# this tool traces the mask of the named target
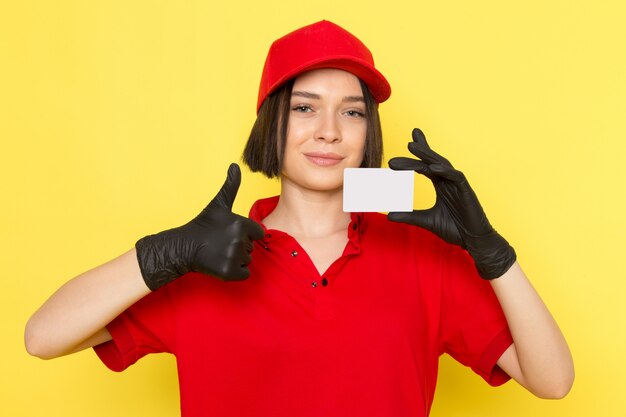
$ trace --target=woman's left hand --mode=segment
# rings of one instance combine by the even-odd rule
[[[413,170],[429,178],[433,183],[436,193],[436,201],[434,206],[425,210],[415,210],[409,213],[393,212],[388,214],[389,220],[411,224],[422,227],[436,234],[448,242],[459,245],[468,251],[474,260],[479,273],[485,279],[498,278],[506,272],[516,260],[515,252],[505,239],[496,232],[489,222],[474,192],[467,181],[463,173],[455,169],[448,160],[432,150],[429,146],[422,131],[416,128],[412,133],[413,141],[408,146],[409,151],[421,160],[403,157],[392,158],[389,162],[389,168],[396,170]]]

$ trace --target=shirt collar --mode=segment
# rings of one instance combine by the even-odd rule
[[[270,214],[274,210],[277,205],[279,200],[279,195],[271,197],[257,200],[252,206],[249,213],[249,218],[261,224],[266,231],[267,230],[261,221]],[[364,213],[351,213],[351,222],[348,228],[348,238],[358,251],[360,236],[362,233],[364,225]]]
[[[271,197],[257,200],[252,206],[250,210],[249,217],[258,223],[262,223],[262,220],[270,214],[274,210],[277,205],[279,200],[279,196],[275,196]]]

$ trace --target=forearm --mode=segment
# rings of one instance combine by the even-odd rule
[[[141,275],[137,261],[136,252],[132,250],[109,262],[82,274],[66,283],[58,290],[35,312],[26,325],[25,342],[28,352],[36,356],[47,359],[64,355],[89,346],[84,343],[89,340],[102,341],[102,329],[123,311],[150,292]]]
[[[571,387],[574,377],[573,360],[565,339],[556,322],[520,267],[517,261],[504,275],[497,279],[490,281],[506,316],[514,341],[514,348],[507,352],[499,362],[501,366],[523,385],[537,396],[548,398],[559,398],[565,395]]]

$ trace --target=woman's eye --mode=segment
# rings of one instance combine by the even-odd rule
[[[365,113],[361,111],[355,110],[349,110],[345,113],[349,116],[352,117],[357,117],[361,118],[365,117]]]
[[[297,105],[292,107],[292,110],[298,112],[307,112],[312,111],[311,107],[307,105]]]

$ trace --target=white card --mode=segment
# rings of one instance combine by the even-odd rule
[[[395,171],[388,168],[345,168],[344,173],[343,206],[343,212],[413,212],[414,176],[414,171]]]

